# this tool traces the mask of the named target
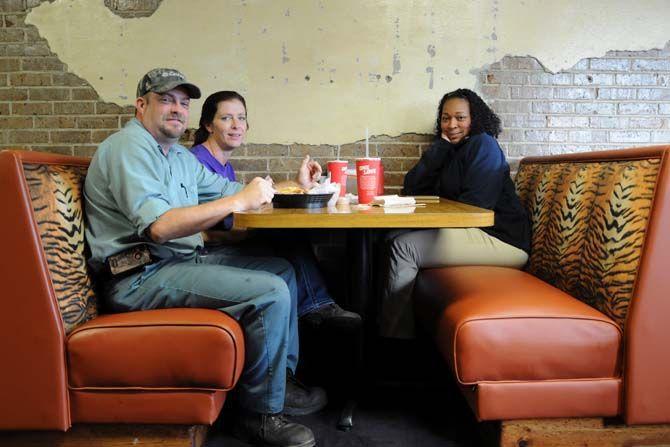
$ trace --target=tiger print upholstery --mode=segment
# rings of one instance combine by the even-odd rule
[[[83,183],[87,171],[85,167],[57,165],[38,165],[24,164],[24,173],[29,188],[32,204],[54,289],[58,302],[66,333],[70,333],[77,326],[97,316],[97,301],[86,264],[83,207]]]
[[[532,250],[527,270],[534,275],[603,312],[623,328],[626,318],[638,269],[660,164],[658,159],[573,163],[521,163],[516,178],[516,187],[522,202],[527,209],[532,222]]]

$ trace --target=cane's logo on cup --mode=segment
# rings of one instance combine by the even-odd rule
[[[364,204],[370,203],[373,199],[375,195],[378,195],[379,185],[380,180],[379,178],[381,162],[380,158],[361,158],[356,160],[357,186],[359,203]]]

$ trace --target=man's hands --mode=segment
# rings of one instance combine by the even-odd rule
[[[318,162],[311,159],[309,155],[306,155],[302,162],[300,167],[298,173],[296,180],[303,188],[307,190],[311,188],[314,184],[320,178],[322,173],[322,169]]]
[[[233,211],[241,211],[258,208],[262,205],[270,202],[274,195],[274,191],[271,180],[258,177],[256,177],[249,183],[238,193],[235,196],[235,205]]]

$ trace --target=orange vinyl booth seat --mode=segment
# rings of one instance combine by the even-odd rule
[[[243,333],[237,322],[220,311],[200,309],[170,309],[98,315],[97,298],[86,266],[82,193],[89,159],[27,151],[0,151],[0,196],[5,215],[0,222],[4,250],[0,270],[3,310],[0,314],[0,354],[3,360],[0,376],[3,387],[0,393],[0,430],[67,430],[74,423],[210,424],[218,417],[228,391],[236,385],[243,367],[244,357]]]
[[[504,420],[546,418],[620,417],[628,424],[664,424],[670,422],[670,276],[670,169],[668,157],[670,145],[622,150],[528,158],[522,159],[516,179],[516,188],[532,222],[532,252],[525,272],[501,267],[467,266],[421,270],[415,288],[415,311],[420,324],[430,331],[479,420]]]

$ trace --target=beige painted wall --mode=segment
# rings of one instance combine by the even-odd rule
[[[476,71],[506,55],[533,55],[552,73],[571,66],[584,57],[601,56],[609,50],[634,50],[661,47],[669,40],[670,4],[665,0],[455,0],[166,0],[150,18],[122,19],[105,8],[103,0],[56,0],[33,9],[25,21],[36,26],[69,70],[87,80],[105,100],[121,105],[132,104],[137,81],[145,71],[157,66],[173,66],[180,69],[207,94],[220,89],[236,89],[247,97],[252,128],[248,140],[255,143],[343,143],[361,139],[367,126],[372,134],[398,135],[409,132],[430,133],[436,103],[444,92],[459,87],[476,88]],[[191,124],[197,123],[201,101],[194,103]]]

